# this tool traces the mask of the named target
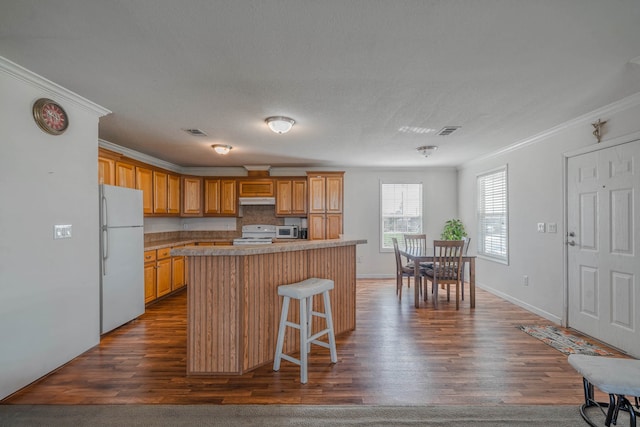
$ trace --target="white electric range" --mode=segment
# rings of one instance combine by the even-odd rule
[[[268,244],[272,244],[273,240],[276,236],[276,225],[246,225],[242,227],[242,237],[233,240],[233,245],[245,245]]]

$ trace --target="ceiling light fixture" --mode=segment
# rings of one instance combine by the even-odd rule
[[[281,116],[273,116],[265,119],[265,121],[269,128],[274,132],[279,134],[283,134],[289,132],[295,122],[293,119],[287,117]]]
[[[438,146],[430,145],[426,146],[421,146],[416,148],[416,150],[420,152],[424,157],[428,157],[435,152],[438,148]]]
[[[212,147],[216,153],[220,154],[221,155],[226,155],[233,148],[231,145],[215,144]]]

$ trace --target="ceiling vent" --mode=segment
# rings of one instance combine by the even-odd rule
[[[460,126],[446,126],[437,133],[438,136],[448,136],[450,135],[459,129],[460,129]]]
[[[199,129],[182,129],[186,132],[193,136],[207,136],[207,134],[203,131]]]

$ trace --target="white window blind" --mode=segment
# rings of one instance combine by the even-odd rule
[[[503,263],[508,263],[508,216],[507,183],[507,166],[479,175],[477,179],[478,211],[478,255],[490,258]]]
[[[422,213],[422,183],[381,183],[381,249],[393,249],[392,238],[396,237],[399,242],[403,242],[403,234],[422,233],[422,226],[423,222]]]

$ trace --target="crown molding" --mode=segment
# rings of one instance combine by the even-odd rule
[[[57,101],[63,100],[72,103],[81,108],[99,117],[101,117],[111,113],[111,111],[93,102],[88,100],[69,90],[51,81],[40,76],[1,56],[0,57],[0,71],[12,77],[22,81],[29,85],[49,94],[51,98]]]
[[[156,167],[183,174],[182,167],[166,161],[158,159],[149,155],[121,146],[99,138],[98,142],[98,146],[105,149],[119,153],[128,157]]]
[[[474,159],[461,165],[461,168],[504,154],[521,149],[545,140],[555,134],[572,127],[593,121],[594,117],[617,113],[636,106],[640,105],[640,91],[622,99],[587,113],[537,134],[500,149]]]

